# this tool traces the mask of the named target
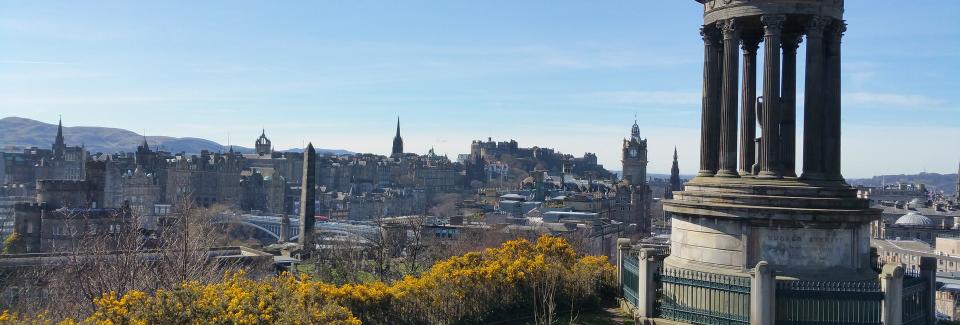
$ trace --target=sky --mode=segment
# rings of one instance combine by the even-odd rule
[[[650,173],[669,173],[674,146],[678,149],[682,174],[693,174],[698,170],[702,45],[698,30],[702,22],[702,6],[694,1],[418,1],[36,1],[0,0],[0,116],[18,116],[54,123],[61,114],[65,125],[118,127],[154,135],[198,137],[251,147],[263,127],[277,148],[300,147],[309,140],[317,147],[389,154],[398,116],[408,152],[426,153],[430,148],[452,157],[468,151],[472,139],[517,140],[521,146],[551,147],[577,156],[593,151],[608,169],[620,170],[620,144],[636,118],[642,136],[649,140]],[[843,40],[843,174],[848,177],[923,172],[955,173],[960,156],[960,62],[960,1],[846,0],[847,31]]]

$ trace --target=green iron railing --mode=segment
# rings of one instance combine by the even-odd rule
[[[750,318],[750,303],[751,279],[747,277],[732,276],[688,270],[664,268],[658,271],[656,275],[657,293],[656,317],[693,324],[711,324],[732,325],[749,324]]]
[[[623,261],[621,267],[621,276],[623,297],[633,306],[636,307],[638,303],[639,282],[638,261],[638,257],[636,256],[627,255],[623,257]]]
[[[907,325],[924,324],[925,318],[931,307],[925,298],[928,293],[928,285],[927,280],[919,276],[911,276],[909,275],[904,277],[903,281],[902,324]]]
[[[816,281],[778,281],[776,292],[776,325],[816,325],[863,324],[878,325],[882,324],[881,317],[884,294],[878,281],[840,282]]]

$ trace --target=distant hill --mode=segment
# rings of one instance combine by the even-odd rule
[[[948,194],[954,193],[958,175],[954,174],[922,173],[909,175],[902,174],[900,175],[889,175],[875,176],[871,178],[859,179],[847,179],[848,183],[855,186],[859,185],[868,186],[879,186],[883,184],[910,183],[921,183],[926,185],[926,187],[932,191],[943,191]]]
[[[144,139],[140,134],[127,130],[115,128],[80,126],[82,127],[64,127],[64,135],[67,145],[72,146],[84,145],[91,153],[103,152],[101,153],[134,152]],[[50,148],[56,135],[57,125],[19,117],[7,117],[0,120],[0,148],[15,147],[31,147]],[[225,150],[225,146],[213,141],[199,138],[186,137],[180,138],[164,136],[148,136],[147,140],[152,149],[177,153],[184,152],[191,154],[199,153],[203,150],[214,152]],[[340,155],[353,153],[338,149],[317,149],[318,153],[323,154],[327,153]],[[237,146],[233,146],[234,150],[244,153],[252,153],[254,149]],[[302,151],[294,148],[288,151]]]

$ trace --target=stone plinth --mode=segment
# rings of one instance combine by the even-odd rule
[[[816,280],[831,279],[838,281],[877,278],[870,268],[869,223],[879,218],[881,210],[868,208],[868,200],[856,198],[856,190],[841,182],[810,182],[791,179],[725,178],[699,177],[686,184],[685,191],[674,193],[674,199],[664,201],[664,210],[672,214],[671,255],[665,263],[674,267],[712,271],[729,274],[746,274],[761,261],[765,261],[778,276],[791,278]]]

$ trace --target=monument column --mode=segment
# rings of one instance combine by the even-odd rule
[[[718,32],[709,25],[701,26],[700,32],[704,42],[704,66],[701,127],[700,160],[700,169],[698,176],[712,176],[716,173],[718,165],[719,111],[719,106],[717,102],[719,89],[718,78],[720,66],[719,59],[720,53]]]
[[[760,171],[758,177],[767,178],[777,178],[781,177],[780,167],[779,150],[780,141],[779,137],[780,109],[780,57],[781,33],[783,24],[786,19],[785,15],[762,15],[761,20],[764,26],[764,69],[763,92],[762,129],[762,139],[761,143],[763,147],[760,163]]]
[[[755,105],[756,101],[756,53],[760,41],[760,37],[742,37],[743,69],[742,96],[741,103],[742,107],[741,112],[740,156],[740,175],[751,175],[755,157],[756,119]]]
[[[806,25],[806,37],[807,41],[806,48],[805,86],[804,109],[803,170],[801,179],[819,180],[824,178],[822,149],[823,143],[824,104],[823,95],[824,55],[823,41],[824,27],[828,20],[823,17],[813,17]]]
[[[796,177],[796,82],[796,59],[797,49],[801,38],[801,34],[788,34],[783,36],[782,43],[783,58],[782,61],[782,100],[781,107],[782,111],[781,130],[781,160],[783,168],[783,176],[790,177]]]
[[[737,118],[739,59],[739,45],[740,41],[737,24],[734,19],[717,22],[717,27],[722,31],[723,39],[723,65],[720,136],[719,169],[716,176],[721,177],[735,177],[739,176],[737,172]]]
[[[840,170],[841,158],[841,68],[841,38],[846,29],[846,24],[842,21],[838,20],[833,22],[827,33],[826,46],[825,71],[823,96],[825,100],[824,123],[823,157],[825,177],[829,180],[843,180]]]
[[[307,146],[304,151],[303,167],[299,213],[300,225],[299,243],[302,249],[306,252],[312,252],[315,244],[313,238],[315,218],[316,200],[316,152],[311,142]]]

